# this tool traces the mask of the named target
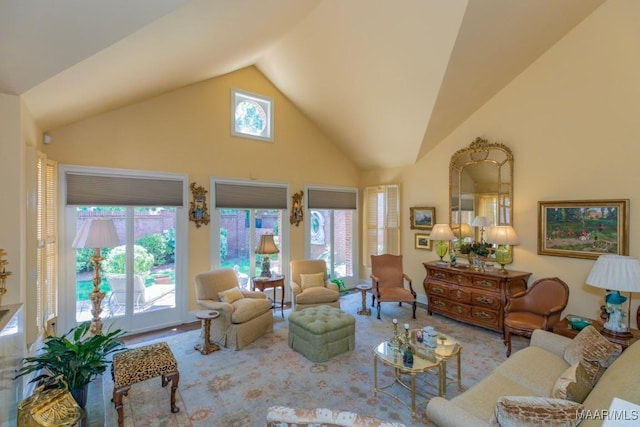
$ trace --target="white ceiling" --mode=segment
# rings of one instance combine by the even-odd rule
[[[101,1],[71,0],[0,0],[0,93],[20,95],[43,131],[51,131],[72,122],[254,64],[363,169],[395,167],[414,163],[605,0],[269,0],[117,0]]]

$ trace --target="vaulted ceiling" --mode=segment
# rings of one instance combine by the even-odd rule
[[[20,95],[42,131],[50,131],[84,118],[254,64],[294,103],[345,151],[363,169],[396,167],[414,163],[606,0],[153,0],[115,0],[92,2],[84,0],[0,0],[0,93]]]

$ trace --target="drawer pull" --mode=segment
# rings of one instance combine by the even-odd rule
[[[483,296],[480,296],[476,298],[476,301],[481,303],[490,305],[493,304],[494,299]]]
[[[456,311],[460,314],[462,314],[463,311],[461,306],[457,306],[456,309]]]
[[[476,283],[479,285],[485,287],[490,287],[490,288],[494,287],[494,283],[489,281],[484,280],[480,280]]]
[[[439,300],[435,300],[432,302],[436,305],[442,306],[443,307],[447,305],[443,302]]]
[[[443,273],[439,272],[435,272],[433,276],[439,279],[446,279],[447,277],[447,275]]]
[[[444,289],[438,286],[432,286],[432,291],[439,293],[444,294],[446,293]]]
[[[461,275],[457,275],[457,280],[460,285],[463,281],[463,276]]]
[[[486,312],[482,311],[476,311],[475,314],[478,317],[486,319],[490,319],[494,317],[490,314]]]
[[[456,298],[460,299],[462,296],[462,294],[460,290],[457,290],[456,293]]]

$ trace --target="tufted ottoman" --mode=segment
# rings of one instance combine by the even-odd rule
[[[118,425],[123,426],[123,410],[122,397],[126,395],[133,384],[159,376],[163,387],[172,381],[170,401],[172,414],[180,411],[175,402],[175,393],[178,386],[179,378],[177,363],[167,343],[161,342],[118,353],[113,356],[112,375],[114,384],[113,401],[118,414]]]
[[[289,315],[289,329],[288,342],[290,347],[303,355],[308,359],[315,362],[324,362],[335,356],[345,352],[355,350],[355,318],[339,309],[331,306],[320,305],[294,312]]]

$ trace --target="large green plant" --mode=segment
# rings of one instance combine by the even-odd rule
[[[105,261],[103,264],[103,269],[106,273],[117,274],[126,274],[126,246],[122,245],[113,248],[107,256]],[[135,273],[143,275],[149,273],[154,263],[154,257],[143,247],[138,245],[134,245],[134,265]]]
[[[126,349],[122,342],[117,339],[124,334],[120,329],[105,334],[91,335],[89,331],[91,322],[85,322],[72,329],[66,334],[60,337],[52,336],[45,338],[43,348],[37,356],[25,358],[23,366],[18,372],[17,378],[33,372],[38,373],[30,382],[37,382],[61,376],[69,390],[81,389],[105,371],[110,361],[107,356],[112,353]]]

